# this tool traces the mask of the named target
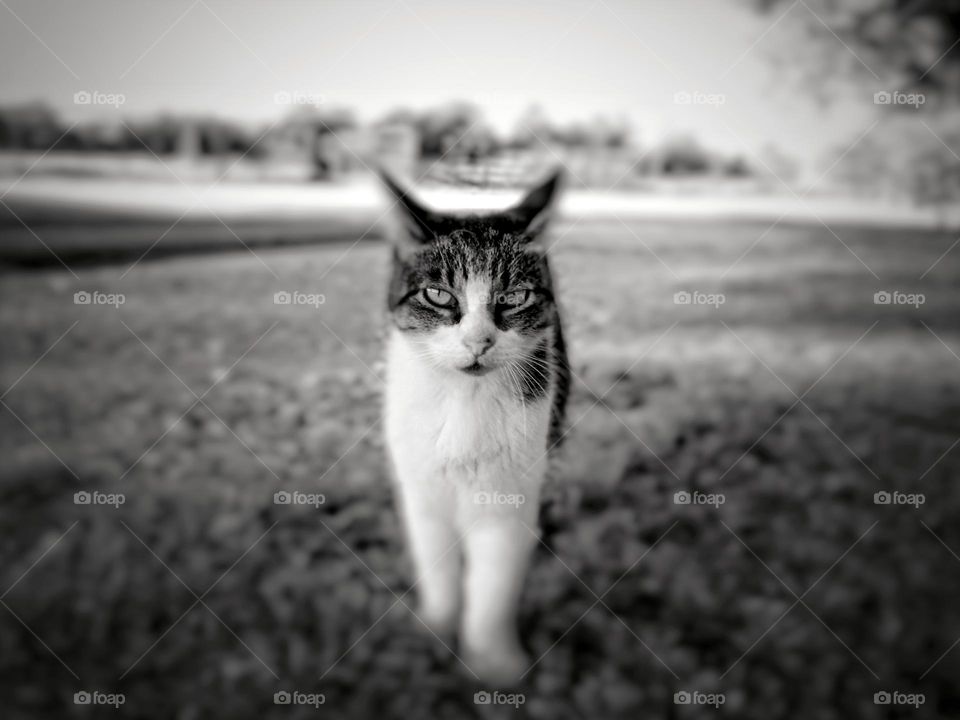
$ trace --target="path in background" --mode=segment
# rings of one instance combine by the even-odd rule
[[[36,264],[58,263],[54,254],[65,260],[120,260],[138,257],[149,248],[156,256],[186,252],[277,245],[372,239],[382,236],[378,223],[387,208],[385,195],[367,178],[345,184],[221,183],[213,186],[125,180],[30,177],[0,185],[0,195],[7,207],[0,206],[0,261]],[[882,228],[936,227],[943,219],[933,210],[888,202],[813,196],[801,199],[787,194],[762,196],[723,192],[721,186],[709,194],[679,195],[674,184],[671,195],[572,190],[563,197],[561,216],[572,223],[582,220],[633,221],[646,219],[677,220],[828,223],[831,227],[854,224]],[[437,207],[481,211],[505,206],[520,197],[520,191],[486,191],[432,186],[420,189],[422,196]]]

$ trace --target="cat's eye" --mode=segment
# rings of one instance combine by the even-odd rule
[[[428,287],[423,289],[423,295],[427,302],[435,306],[443,308],[450,308],[456,305],[456,300],[452,293],[440,288]]]
[[[498,304],[506,309],[517,309],[524,306],[529,302],[533,295],[532,291],[528,289],[516,289],[501,294],[498,298]]]

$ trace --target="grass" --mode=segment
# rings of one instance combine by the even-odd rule
[[[559,227],[555,258],[577,380],[569,409],[570,430],[542,511],[544,538],[525,592],[521,635],[538,662],[527,677],[521,708],[475,705],[476,686],[453,655],[422,634],[404,607],[411,579],[387,477],[378,422],[386,249],[370,242],[148,260],[121,279],[125,266],[6,273],[0,291],[1,370],[5,409],[0,409],[0,526],[3,530],[0,625],[0,683],[8,717],[94,716],[99,710],[72,705],[74,691],[124,692],[126,717],[285,717],[272,698],[281,689],[325,694],[325,717],[697,718],[709,711],[672,702],[676,691],[723,692],[727,701],[713,715],[742,718],[887,718],[892,708],[873,704],[876,691],[924,692],[923,717],[948,718],[960,711],[957,595],[960,591],[959,451],[960,367],[960,254],[949,253],[927,272],[955,239],[941,234],[778,225],[644,222],[625,226],[615,220]],[[273,504],[280,489],[324,493],[321,508]],[[875,491],[924,492],[922,507],[874,505]],[[124,293],[120,308],[72,304],[77,290]],[[125,494],[121,507],[74,505],[78,489]],[[320,308],[273,304],[279,290],[324,293]],[[924,293],[921,307],[873,304],[880,290]],[[676,491],[724,494],[721,506],[675,504]],[[677,305],[675,292],[723,293],[723,305]]]

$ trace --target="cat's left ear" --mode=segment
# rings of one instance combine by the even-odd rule
[[[543,232],[552,214],[564,174],[562,169],[558,168],[554,171],[538,186],[532,190],[516,205],[508,209],[505,213],[506,217],[517,224],[521,231],[529,240],[533,240]]]

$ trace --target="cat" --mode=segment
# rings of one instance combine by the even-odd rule
[[[570,374],[553,282],[546,254],[546,230],[562,177],[557,171],[508,210],[482,215],[456,215],[427,208],[385,172],[380,174],[393,199],[399,228],[392,234],[392,272],[388,288],[389,323],[386,358],[385,424],[386,442],[416,576],[419,601],[415,614],[438,638],[458,636],[461,660],[479,679],[500,686],[515,684],[531,666],[517,633],[517,611],[528,564],[539,539],[537,525],[540,491],[545,480],[549,451],[560,442]]]

